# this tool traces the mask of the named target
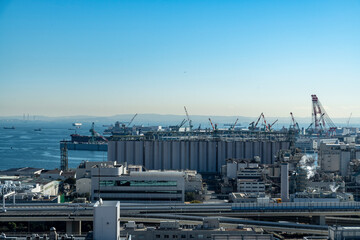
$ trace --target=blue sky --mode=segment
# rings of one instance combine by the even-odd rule
[[[337,117],[360,116],[360,1],[195,1],[72,1],[13,1],[1,0],[0,5],[0,116],[29,114],[34,115],[63,116],[83,114],[105,116],[126,113],[184,114],[182,106],[186,105],[191,114],[242,116],[258,116],[262,111],[268,116],[278,117],[287,116],[291,110],[296,116],[311,116],[311,94],[316,93],[330,116]]]

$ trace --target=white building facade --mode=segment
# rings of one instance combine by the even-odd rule
[[[97,201],[100,197],[104,200],[112,200],[127,202],[143,202],[147,201],[156,202],[185,202],[185,172],[168,171],[164,172],[160,171],[134,172],[123,174],[121,169],[117,167],[109,167],[107,168],[93,168],[91,174],[91,197],[92,201]]]

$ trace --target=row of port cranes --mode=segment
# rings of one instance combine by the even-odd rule
[[[268,125],[264,132],[260,129],[245,129],[236,127],[239,119],[237,118],[234,123],[228,124],[229,128],[222,129],[218,128],[218,124],[212,122],[211,118],[208,118],[211,128],[202,128],[200,123],[199,127],[194,128],[193,124],[186,106],[184,107],[186,119],[185,117],[179,124],[170,126],[160,131],[156,130],[152,131],[147,131],[140,135],[121,134],[113,133],[110,140],[181,140],[215,140],[213,139],[222,140],[259,140],[282,141],[288,141],[293,138],[293,132],[275,131],[271,128],[277,121],[277,120],[273,123]],[[267,122],[263,116],[265,123]]]
[[[324,135],[322,134],[332,135],[337,128],[336,126],[329,116],[316,95],[311,95],[312,101],[312,121],[308,127],[303,132],[309,135],[316,134]],[[273,127],[278,121],[278,119],[271,123],[267,122],[264,113],[262,112],[256,121],[252,121],[248,126],[248,130],[253,131],[263,131],[268,132],[277,131]],[[291,122],[288,130],[295,133],[299,134],[301,133],[301,129],[292,112],[290,112]],[[179,130],[183,126],[188,122],[190,131],[194,131],[193,127],[192,122],[189,117],[186,107],[184,107],[187,119],[183,119],[183,121],[178,125],[173,128]],[[226,124],[230,127],[226,130],[233,131],[240,131],[245,129],[234,129],[237,125],[239,118],[237,118],[234,124]],[[211,126],[213,132],[219,131],[217,123],[213,124],[211,118],[208,118],[209,122]],[[197,130],[201,130],[201,126],[200,124]]]
[[[137,139],[142,140],[159,140],[163,139],[167,140],[172,139],[220,139],[225,140],[228,138],[235,139],[262,139],[279,141],[286,140],[290,140],[294,138],[294,136],[301,135],[332,136],[334,135],[337,128],[327,113],[316,95],[311,95],[312,101],[312,121],[307,128],[300,128],[299,124],[295,119],[294,114],[290,111],[291,122],[289,128],[284,128],[277,130],[273,126],[278,122],[278,118],[273,122],[269,123],[266,118],[263,112],[260,115],[256,120],[251,122],[247,128],[239,128],[237,125],[239,118],[236,119],[234,123],[226,124],[229,128],[218,128],[218,124],[213,122],[211,118],[208,118],[211,128],[201,128],[201,124],[195,128],[189,114],[188,109],[184,105],[185,117],[179,124],[170,126],[162,131],[152,130],[145,132],[141,135],[137,135],[125,134],[130,132],[128,131],[120,131],[112,133],[112,139],[124,139],[133,140]],[[138,114],[135,114],[128,125],[122,124],[120,128],[127,129],[131,129],[130,125]]]

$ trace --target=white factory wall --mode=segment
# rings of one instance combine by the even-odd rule
[[[276,153],[281,149],[288,149],[290,145],[289,142],[255,141],[208,141],[204,140],[186,141],[180,141],[176,140],[168,141],[151,140],[145,141],[137,141],[125,140],[123,141],[110,141],[108,148],[108,161],[127,162],[128,164],[143,165],[148,169],[172,170],[187,169],[196,170],[203,173],[210,173],[219,172],[226,159],[230,158],[245,159],[250,159],[256,156],[260,156],[262,163],[274,163]]]

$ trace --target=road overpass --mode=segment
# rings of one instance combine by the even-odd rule
[[[266,219],[270,221],[257,221],[259,225],[278,230],[283,228],[292,229],[296,229],[294,226],[283,226],[278,223],[280,217],[287,217],[297,219],[294,217],[311,217],[317,220],[319,224],[324,224],[327,222],[331,222],[351,224],[349,217],[356,219],[360,216],[360,209],[336,209],[332,211],[325,208],[316,210],[312,209],[305,210],[303,209],[292,210],[255,208],[250,211],[240,211],[234,210],[233,205],[228,203],[220,204],[187,204],[171,203],[167,205],[161,204],[137,204],[121,203],[121,214],[122,218],[130,219],[134,218],[139,219],[145,219],[148,221],[153,221],[150,219],[183,219],[187,221],[194,220],[198,221],[204,217],[210,216],[219,217],[223,223],[236,224],[234,223],[250,225],[251,219],[262,220]],[[0,211],[0,222],[30,222],[55,221],[66,222],[67,233],[73,232],[81,233],[81,221],[93,221],[93,204],[47,204],[43,205],[29,204],[19,204],[17,205],[8,205],[5,213]],[[304,229],[309,229],[310,224],[302,224]],[[312,229],[318,231],[326,231],[323,229]],[[356,226],[360,221],[353,221]],[[304,230],[297,228],[297,233]]]

